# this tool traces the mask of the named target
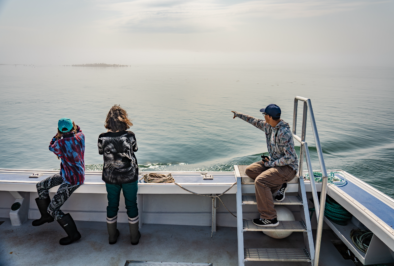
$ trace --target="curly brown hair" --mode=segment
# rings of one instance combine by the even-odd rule
[[[124,131],[131,127],[133,125],[131,121],[129,120],[127,112],[122,108],[118,105],[114,105],[110,110],[106,118],[104,127],[114,132]]]

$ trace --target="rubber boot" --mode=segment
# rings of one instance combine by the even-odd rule
[[[65,214],[61,219],[57,220],[61,227],[64,229],[68,236],[64,238],[60,239],[59,243],[62,245],[68,245],[80,239],[81,238],[81,234],[78,231],[75,223],[70,214]]]
[[[130,234],[131,244],[133,245],[137,245],[139,242],[140,237],[141,239],[141,235],[139,231],[139,222],[135,223],[132,223],[134,224],[129,223]]]
[[[54,221],[54,219],[47,211],[49,205],[51,200],[49,199],[51,198],[42,199],[36,198],[35,200],[38,208],[41,214],[41,218],[37,220],[34,220],[32,223],[33,226],[39,226],[45,223],[49,223]]]
[[[109,244],[111,244],[111,245],[116,243],[118,238],[120,234],[119,230],[117,228],[117,222],[113,222],[115,223],[107,223],[107,228],[109,236]]]

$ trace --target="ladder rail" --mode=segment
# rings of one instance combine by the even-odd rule
[[[307,234],[308,244],[307,248],[309,249],[311,264],[312,265],[314,264],[315,256],[315,251],[313,238],[311,222],[309,218],[309,211],[307,202],[306,191],[304,181],[302,178],[299,178],[299,181],[302,199],[303,203],[304,203],[302,207],[303,207],[305,220],[305,224],[307,229]]]
[[[320,207],[319,204],[319,200],[316,193],[312,193],[316,210],[319,210],[319,214],[317,217],[318,226],[317,229],[316,243],[314,261],[314,266],[318,266],[320,254],[321,243],[324,215],[319,215],[324,214],[325,205],[326,201],[327,185],[327,172],[324,160],[320,141],[317,129],[315,118],[312,106],[311,100],[307,98],[299,96],[296,96],[294,100],[293,127],[293,135],[296,140],[300,142],[301,146],[300,152],[299,175],[301,179],[303,177],[302,166],[304,154],[305,153],[308,169],[310,173],[311,179],[311,184],[314,183],[313,173],[312,168],[310,161],[309,151],[310,150],[306,151],[307,144],[305,142],[306,133],[306,129],[307,111],[309,111],[311,123],[312,130],[315,140],[316,147],[321,169],[322,173],[322,185],[320,201]],[[301,137],[297,136],[296,132],[297,123],[298,101],[304,102],[302,128]]]
[[[318,196],[315,181],[313,177],[313,171],[310,157],[309,150],[307,142],[304,142],[304,149],[306,160],[308,172],[311,178],[310,177],[311,188],[313,199],[318,199]],[[314,200],[315,213],[318,221],[320,211],[319,208],[319,202],[316,200]]]
[[[237,165],[234,166],[235,171],[235,175],[237,182],[236,207],[237,205],[237,230],[238,252],[238,265],[240,266],[244,266],[245,264],[244,257],[245,259],[244,250],[244,246],[243,225],[243,219],[242,198],[242,178]]]
[[[286,261],[291,262],[302,261],[309,262],[313,265],[315,257],[315,248],[313,242],[313,236],[307,201],[306,192],[304,181],[302,178],[298,178],[299,196],[299,203],[295,204],[290,200],[289,205],[299,206],[303,210],[304,216],[303,223],[301,223],[301,228],[297,223],[287,222],[283,222],[282,227],[284,228],[254,228],[254,226],[250,226],[250,222],[244,222],[243,217],[243,205],[245,204],[243,194],[242,183],[242,177],[239,166],[234,164],[234,172],[237,183],[236,206],[237,204],[237,223],[238,257],[238,266],[245,266],[246,262],[251,261]],[[303,233],[306,247],[302,250],[306,252],[303,258],[292,258],[287,257],[287,249],[262,249],[261,252],[269,252],[270,256],[275,256],[269,259],[268,258],[251,258],[249,253],[253,250],[260,250],[260,249],[244,249],[244,233],[247,231],[271,231],[282,230]],[[247,202],[246,204],[256,204],[258,202]],[[257,200],[252,198],[246,200],[253,201]],[[295,254],[299,257],[300,255]]]
[[[295,99],[294,103],[293,124],[293,134],[294,138],[300,142],[305,141],[306,133],[306,121],[307,113],[306,109],[309,110],[310,115],[311,117],[311,121],[312,131],[315,139],[318,156],[321,167],[321,172],[322,170],[323,175],[327,177],[327,173],[325,164],[322,151],[319,135],[318,133],[311,101],[310,99],[304,97],[298,96],[296,96]],[[297,136],[296,131],[297,124],[298,102],[300,100],[304,102],[303,117],[302,133],[301,137]]]

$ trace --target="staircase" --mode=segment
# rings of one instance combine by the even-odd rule
[[[304,262],[309,263],[314,266],[318,266],[319,262],[322,233],[324,217],[324,212],[326,199],[327,185],[327,173],[311,101],[310,99],[304,97],[296,96],[294,100],[293,125],[292,131],[294,139],[300,143],[299,169],[298,174],[293,180],[289,182],[285,200],[281,202],[275,202],[274,205],[279,205],[298,206],[301,214],[301,221],[296,221],[288,222],[279,220],[279,226],[268,228],[257,227],[250,221],[244,221],[243,216],[243,206],[248,205],[257,205],[254,193],[254,181],[245,174],[245,170],[247,166],[234,166],[237,180],[237,226],[238,248],[238,266],[244,266],[246,262],[256,261],[263,262]],[[317,154],[319,159],[322,175],[323,173],[320,201],[317,194],[314,178],[311,178],[310,185],[316,214],[317,222],[316,241],[314,245],[304,181],[303,162],[305,161],[310,177],[314,176],[310,157],[308,145],[306,141],[307,115],[309,110],[312,132],[314,136]],[[304,248],[244,248],[244,233],[257,232],[267,231],[286,232],[302,233],[304,241]],[[303,102],[302,125],[301,136],[296,135],[298,105],[298,101]],[[295,192],[297,195],[288,195],[289,192]]]
[[[235,166],[235,171],[237,178],[237,220],[238,250],[239,266],[245,265],[245,262],[257,261],[264,262],[307,262],[313,265],[314,255],[314,248],[312,232],[306,195],[303,179],[295,178],[288,184],[288,191],[285,199],[281,202],[274,201],[275,205],[294,206],[299,209],[302,214],[302,221],[279,221],[279,226],[266,228],[260,227],[253,224],[252,220],[243,220],[243,206],[248,205],[255,205],[257,215],[257,204],[254,192],[254,181],[245,175],[246,165]],[[289,232],[296,233],[302,233],[304,236],[304,247],[298,248],[244,248],[244,233],[264,232],[263,231]],[[292,190],[296,194],[288,195]],[[284,239],[283,241],[288,241]]]

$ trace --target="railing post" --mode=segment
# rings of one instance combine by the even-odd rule
[[[319,263],[320,253],[323,225],[326,200],[327,186],[327,173],[324,160],[320,141],[317,129],[316,123],[312,106],[310,99],[307,100],[310,113],[312,129],[315,139],[318,156],[320,162],[322,174],[322,185],[320,201],[320,206],[317,231],[316,240],[315,257],[314,266],[318,266]]]
[[[296,135],[297,118],[298,104],[298,100],[296,97],[294,100],[294,105],[293,120],[293,134]]]
[[[320,202],[320,215],[319,215],[317,231],[316,240],[315,257],[314,266],[318,266],[319,264],[319,260],[321,244],[324,215],[326,199],[327,187],[327,176],[326,176],[322,178],[322,186]]]
[[[318,133],[316,124],[313,110],[312,105],[310,99],[307,100],[308,104],[309,110],[310,113],[312,130],[315,138],[317,152],[320,163],[323,176],[323,177],[327,177],[327,173],[323,156],[322,150]]]
[[[304,102],[303,109],[303,115],[302,128],[302,132],[301,137],[302,141],[305,141],[306,137],[307,118],[307,104],[308,103]]]
[[[304,142],[306,137],[306,133],[307,115],[307,105],[304,101],[303,112],[302,128],[301,135],[300,152],[299,171],[299,177],[302,178],[303,178],[303,168],[304,150]]]
[[[310,159],[309,148],[307,143],[305,141],[304,145],[304,149],[307,166],[310,177],[310,181],[312,194],[314,200],[314,204],[316,216],[316,217],[317,222],[319,218],[320,204],[319,206],[317,191],[314,178],[313,171]]]
[[[298,100],[304,101],[303,118],[303,122],[306,121],[306,114],[308,108],[309,110],[312,129],[315,139],[316,147],[321,168],[322,174],[322,185],[320,201],[320,208],[316,208],[319,207],[319,202],[315,202],[316,214],[318,221],[317,233],[316,238],[316,242],[315,255],[314,266],[318,266],[319,262],[321,243],[323,225],[324,217],[324,213],[326,200],[327,186],[327,172],[323,156],[323,153],[317,129],[316,123],[312,106],[310,99],[298,96],[296,96],[295,99],[293,122],[294,126],[293,131],[294,137],[301,143],[300,160],[300,178],[302,174],[303,153],[305,153],[309,172],[311,178],[311,185],[314,186],[314,180],[312,181],[314,177],[310,160],[308,146],[304,141],[306,132],[306,123],[303,123],[302,127],[302,133],[301,138],[296,135],[297,108]],[[314,201],[318,201],[316,189],[314,194],[312,187],[312,192]]]
[[[298,174],[299,178],[303,178],[303,156],[304,152],[303,151],[303,142],[301,142],[300,146],[300,150],[299,165]]]
[[[238,167],[239,166],[235,166],[235,173],[237,181],[237,192],[236,196],[237,216],[237,229],[238,251],[238,266],[243,266],[245,265],[244,258],[244,244],[243,225],[243,221],[242,200],[242,178],[239,172]]]

